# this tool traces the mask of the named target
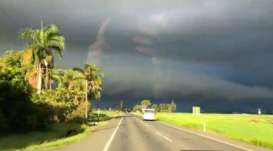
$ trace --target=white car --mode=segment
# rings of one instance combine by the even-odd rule
[[[155,120],[155,109],[143,109],[143,120]]]

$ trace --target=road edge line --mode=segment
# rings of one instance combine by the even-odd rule
[[[109,148],[114,138],[114,137],[116,134],[120,126],[123,119],[124,118],[121,118],[117,126],[111,136],[110,139],[109,139],[104,147],[103,151],[108,151]]]
[[[161,123],[172,128],[179,130],[195,135],[205,138],[212,140],[216,142],[224,144],[240,149],[247,151],[253,151],[253,150],[242,146],[236,145],[232,143],[225,141],[214,138],[213,137],[202,134],[188,130],[187,130],[183,128],[177,127],[167,123],[159,121],[159,123]]]

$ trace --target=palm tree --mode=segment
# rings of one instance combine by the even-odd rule
[[[65,72],[63,70],[59,69],[52,69],[51,72],[52,70],[51,76],[52,80],[56,81],[58,85],[57,84],[57,88],[64,88],[64,84],[66,79],[64,79],[64,76]]]
[[[35,77],[36,77],[36,89],[39,94],[43,86],[42,84],[45,83],[44,84],[44,88],[48,88],[48,83],[50,80],[49,70],[54,67],[54,51],[55,51],[61,56],[64,49],[65,41],[64,37],[60,34],[59,28],[55,25],[53,24],[45,27],[44,29],[43,25],[41,25],[41,29],[36,29],[28,28],[24,30],[21,34],[21,38],[26,40],[30,40],[27,49],[29,57],[25,57],[30,59],[29,62],[30,63],[34,65],[33,72],[37,73]],[[44,82],[43,83],[42,78],[44,78]]]
[[[103,74],[102,76],[101,68],[100,68],[95,65],[89,64],[85,64],[84,68],[82,69],[78,68],[74,68],[74,70],[76,70],[80,72],[84,76],[85,80],[85,89],[86,101],[88,101],[88,98],[94,98],[97,100],[99,100],[101,96],[102,88],[102,80]],[[88,107],[86,107],[85,116],[86,120],[88,117]]]

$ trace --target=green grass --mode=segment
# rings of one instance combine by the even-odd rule
[[[120,111],[116,111],[100,110],[102,111],[97,112],[99,111],[94,111],[89,113],[89,117],[88,121],[92,123],[97,122],[111,120],[109,119],[119,117],[121,112]]]
[[[13,134],[2,136],[0,138],[0,150],[3,151],[13,151],[17,150],[24,151],[37,150],[41,150],[58,147],[75,142],[76,142],[85,137],[92,132],[95,127],[92,127],[75,123],[67,123],[65,124],[55,124],[50,127],[47,131],[42,131],[32,132],[24,134]],[[68,137],[64,137],[68,130],[70,130],[71,129],[77,129],[80,133]],[[106,124],[106,122],[102,122],[98,125],[96,126],[101,126]]]
[[[112,118],[119,117],[121,113],[120,111],[112,110],[113,111],[106,110],[102,110],[101,113],[106,115]]]
[[[195,115],[184,113],[157,113],[157,118],[158,120],[173,124],[180,126],[183,126],[201,130],[203,129],[203,124],[206,123],[208,131],[217,133],[229,138],[235,139],[244,142],[273,149],[273,115],[265,115],[257,116],[259,115],[235,114],[207,114]]]
[[[44,150],[46,149],[59,147],[64,145],[69,144],[76,142],[90,134],[96,127],[106,125],[108,120],[112,118],[118,117],[121,113],[118,111],[109,111],[103,110],[99,113],[102,114],[104,118],[101,118],[103,122],[99,122],[97,126],[93,126],[93,127],[82,124],[83,125],[76,123],[67,123],[57,124],[51,125],[48,129],[44,131],[40,131],[32,132],[24,134],[16,134],[0,135],[0,151],[13,151],[18,150],[23,151]],[[75,129],[80,132],[79,133],[72,136],[66,137],[65,136],[68,130],[72,130],[70,129]],[[89,114],[91,115],[95,113],[94,112]]]

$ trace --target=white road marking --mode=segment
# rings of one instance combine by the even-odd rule
[[[173,140],[164,135],[157,131],[156,134],[163,138],[171,143],[173,142]]]
[[[173,140],[166,136],[161,133],[154,128],[152,125],[148,124],[141,120],[141,121],[145,127],[146,126],[148,128],[155,129],[156,133],[157,135],[163,138],[169,142],[172,143],[173,141]]]
[[[221,140],[215,138],[210,136],[201,134],[199,133],[184,129],[177,127],[171,125],[166,123],[160,122],[161,123],[165,125],[179,130],[195,135],[205,138],[212,140],[216,142],[228,145],[242,150],[248,151],[252,151],[254,150],[245,147],[234,144]]]
[[[103,151],[108,151],[108,150],[110,146],[112,141],[113,141],[114,137],[118,130],[120,126],[123,119],[124,118],[121,118],[117,126],[112,134],[110,138],[104,147]]]

